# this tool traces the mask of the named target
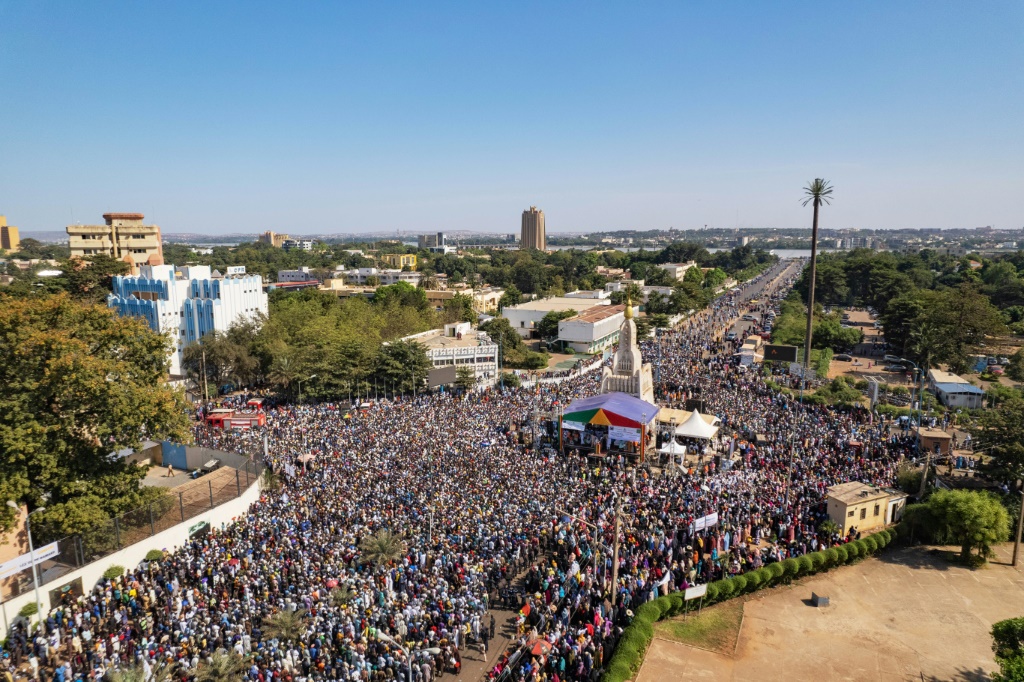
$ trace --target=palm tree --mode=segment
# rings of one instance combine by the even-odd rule
[[[206,662],[200,664],[196,671],[195,682],[224,682],[230,680],[241,680],[247,668],[246,660],[234,652],[220,652],[214,653]]]
[[[150,668],[150,674],[147,678],[146,668],[140,663],[136,663],[129,667],[109,673],[110,682],[169,682],[172,676],[171,674],[172,670],[170,666],[162,663],[155,663]]]
[[[803,207],[809,203],[813,203],[813,217],[809,292],[807,325],[805,342],[804,373],[805,378],[809,366],[812,337],[817,249],[817,242],[819,215],[819,207],[823,204],[830,205],[833,188],[827,181],[821,178],[815,178],[804,190],[806,198],[802,203]]]
[[[287,390],[291,383],[297,379],[298,371],[297,364],[292,357],[287,354],[276,359],[267,374],[267,380],[273,384]]]
[[[282,610],[264,619],[262,630],[265,639],[276,639],[282,642],[297,641],[305,629],[304,621],[306,613],[302,611]]]
[[[275,492],[281,488],[282,483],[279,475],[274,472],[271,468],[268,467],[264,469],[262,476],[264,489],[268,490],[271,492]]]
[[[406,546],[400,535],[393,533],[389,530],[383,529],[378,531],[373,535],[363,538],[360,542],[360,549],[362,553],[362,562],[373,563],[377,566],[385,565],[400,558],[405,552]]]
[[[346,584],[338,587],[331,591],[330,596],[331,604],[336,607],[347,605],[355,596],[355,591],[349,586]]]

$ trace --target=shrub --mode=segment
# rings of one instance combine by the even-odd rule
[[[632,627],[627,627],[623,633],[619,644],[616,649],[616,655],[627,647],[631,647],[635,651],[639,652],[645,649],[647,644],[643,634],[639,629]]]
[[[719,597],[719,589],[716,583],[710,583],[707,587],[705,598],[706,601],[713,602]]]
[[[767,566],[764,566],[756,571],[761,575],[761,586],[766,587],[770,586],[774,578],[772,573]]]
[[[606,682],[624,682],[632,677],[632,672],[629,665],[624,660],[613,660],[608,669],[605,673],[603,679]]]
[[[162,550],[154,549],[146,553],[145,559],[147,562],[162,561],[164,558],[164,554]]]
[[[726,600],[735,595],[736,589],[732,579],[723,579],[716,582],[719,586],[719,596],[721,600]]]
[[[661,596],[654,600],[654,603],[658,609],[659,613],[659,620],[669,615],[672,608],[672,603],[668,596]]]
[[[826,565],[830,567],[838,565],[840,563],[840,559],[839,554],[835,548],[829,548],[823,552],[825,559]]]
[[[112,565],[103,573],[103,577],[109,580],[112,580],[121,577],[125,572],[125,567],[117,565]]]
[[[684,595],[681,593],[672,593],[668,598],[671,603],[671,608],[668,615],[676,615],[682,611],[685,604]]]
[[[642,638],[644,643],[644,650],[653,638],[653,626],[650,622],[641,620],[642,621],[635,621],[632,625]]]
[[[660,608],[653,602],[646,602],[637,608],[635,615],[635,621],[643,621],[649,623],[656,622],[660,617]]]
[[[752,592],[758,590],[764,582],[764,578],[759,569],[746,572],[745,576],[748,589]]]
[[[816,572],[822,570],[826,564],[826,557],[824,552],[820,551],[816,551],[811,553],[807,556],[812,565],[812,569]]]
[[[29,618],[37,613],[38,613],[38,606],[35,602],[31,602],[24,605],[20,610],[18,614],[20,617]]]
[[[804,575],[812,573],[815,567],[811,558],[807,555],[802,555],[797,559],[798,567],[799,567],[798,574]]]
[[[630,667],[632,661],[642,656],[646,648],[646,644],[627,640],[624,633],[623,637],[615,649],[615,658]]]
[[[800,567],[796,559],[790,558],[786,558],[782,563],[784,573],[784,577],[791,579],[799,574]]]
[[[783,565],[778,562],[768,564],[767,569],[770,573],[772,577],[772,582],[777,583],[783,576],[785,572]]]
[[[875,542],[878,550],[880,550],[887,546],[889,542],[889,534],[887,530],[884,530],[872,536]]]
[[[849,560],[849,553],[846,545],[840,545],[832,549],[837,553],[838,557],[838,563],[839,565],[847,563]]]
[[[872,554],[876,552],[879,548],[878,540],[873,536],[868,536],[860,541],[863,542],[867,554]]]
[[[847,552],[848,557],[848,561],[852,561],[862,555],[862,551],[860,546],[855,542],[850,542],[845,545]]]
[[[731,579],[734,587],[734,594],[738,595],[743,593],[747,587],[748,581],[745,575],[741,574],[742,575],[738,575]]]

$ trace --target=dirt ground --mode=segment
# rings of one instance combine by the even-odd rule
[[[850,567],[846,567],[782,588],[757,594],[746,603],[735,654],[729,657],[655,637],[636,682],[685,679],[778,681],[801,680],[909,681],[986,680],[996,668],[991,649],[990,628],[995,621],[1024,615],[1024,573],[1008,565],[1013,546],[1008,543],[997,548],[998,557],[986,567],[974,571],[954,565],[925,548],[895,550]],[[812,591],[831,598],[829,607],[816,608],[809,603]]]

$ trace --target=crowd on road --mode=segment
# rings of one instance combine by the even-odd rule
[[[217,652],[235,654],[243,661],[238,680],[413,680],[424,682],[458,671],[467,646],[485,651],[496,633],[492,610],[499,605],[519,612],[511,647],[498,653],[488,676],[504,680],[561,682],[596,679],[637,606],[653,597],[845,540],[819,532],[827,487],[850,479],[889,485],[909,445],[903,436],[864,410],[834,411],[826,407],[799,407],[793,398],[770,389],[760,373],[736,367],[723,331],[749,307],[752,295],[782,295],[794,272],[780,265],[694,316],[643,353],[657,362],[658,394],[671,404],[699,396],[722,421],[724,459],[681,472],[526,447],[533,410],[547,412],[599,391],[598,371],[527,389],[497,389],[465,396],[448,393],[376,401],[369,408],[350,411],[334,404],[269,406],[265,428],[226,433],[195,424],[196,441],[207,447],[260,456],[267,436],[269,464],[279,484],[268,485],[247,515],[119,578],[105,581],[46,615],[37,637],[16,626],[3,653],[13,669],[45,671],[46,679],[95,680],[135,662],[152,670],[169,663],[176,679],[188,680]],[[403,541],[390,560],[366,562],[364,544],[383,530],[398,534]],[[612,560],[617,515],[622,528],[617,567]],[[715,525],[697,531],[695,520],[717,513]],[[285,612],[299,613],[297,628],[281,626]]]

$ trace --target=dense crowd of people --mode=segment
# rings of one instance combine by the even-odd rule
[[[458,671],[468,646],[486,652],[496,633],[495,609],[517,612],[510,644],[500,652],[488,675],[501,680],[566,682],[597,679],[637,606],[657,596],[844,541],[820,532],[827,487],[850,479],[889,485],[910,441],[867,410],[801,406],[791,397],[769,388],[762,374],[731,362],[736,346],[722,334],[747,309],[753,291],[765,299],[783,294],[795,274],[779,265],[643,347],[645,360],[657,362],[658,395],[668,405],[698,397],[721,422],[718,456],[680,470],[528,447],[535,409],[544,414],[599,391],[599,372],[569,373],[561,382],[463,395],[442,393],[375,401],[371,408],[349,411],[333,404],[269,406],[266,428],[235,432],[213,431],[197,420],[194,436],[202,446],[262,457],[264,434],[269,440],[267,463],[280,485],[267,485],[247,515],[117,579],[109,579],[45,616],[38,634],[14,627],[3,655],[12,668],[64,681],[103,679],[109,672],[137,663],[152,671],[168,665],[175,679],[188,680],[215,654],[231,653],[244,661],[237,679],[270,680],[431,680]],[[365,543],[383,530],[400,535],[401,543],[390,557],[366,562]],[[612,562],[617,515],[621,525],[617,567]],[[298,613],[297,626],[284,628],[282,613]],[[714,513],[718,520],[699,531],[694,522]]]

